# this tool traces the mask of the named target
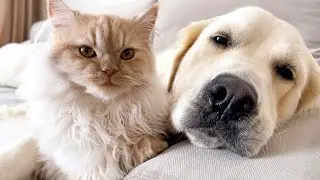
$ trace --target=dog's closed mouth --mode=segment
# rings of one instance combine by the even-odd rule
[[[212,128],[198,128],[192,129],[194,128],[189,128],[185,130],[186,135],[188,136],[190,141],[195,144],[199,146],[199,147],[208,148],[212,149],[225,148],[224,142],[220,140]],[[208,139],[208,134],[211,137],[209,138]],[[201,143],[197,143],[200,141],[201,141]]]
[[[189,128],[184,131],[192,143],[199,147],[213,149],[228,149],[238,154],[243,157],[252,157],[256,155],[257,151],[254,147],[255,142],[254,138],[238,138],[237,136],[231,137],[230,136],[226,137],[218,133],[212,128]],[[248,143],[248,141],[252,141],[252,144]],[[227,132],[225,132],[229,134],[231,133]]]

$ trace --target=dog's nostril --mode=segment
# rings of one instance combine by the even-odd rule
[[[234,104],[232,109],[234,110],[232,111],[244,113],[249,113],[255,108],[255,104],[252,99],[253,98],[247,97],[245,97],[239,100]]]
[[[252,99],[248,99],[247,101],[246,99],[245,105],[244,103],[243,108],[244,112],[250,113],[248,112],[250,112],[255,108],[255,104]]]
[[[216,104],[217,104],[223,101],[227,98],[227,89],[225,87],[221,86],[218,87],[218,89],[217,87],[213,93],[214,99]]]

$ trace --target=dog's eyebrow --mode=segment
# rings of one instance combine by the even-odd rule
[[[275,58],[280,59],[289,59],[293,58],[296,54],[297,53],[297,49],[294,46],[287,42],[288,43],[284,43],[275,41],[274,43],[273,41],[273,47],[270,48],[273,50],[273,54],[275,54]]]
[[[282,59],[278,59],[276,60],[271,64],[276,67],[276,66],[283,65],[290,66],[294,71],[295,69],[295,64],[291,62],[286,61],[288,60]]]
[[[217,31],[215,31],[217,32],[213,34],[217,35],[216,34],[224,36],[228,38],[231,38],[231,32],[230,28],[224,28],[222,29],[221,29]]]
[[[225,28],[221,28],[218,30],[213,34],[211,35],[214,36],[218,35],[225,36],[223,37],[230,39],[228,40],[232,40],[232,33],[230,28],[228,27],[223,27]]]
[[[274,57],[277,59],[282,60],[290,60],[294,58],[296,54],[297,53],[292,50],[294,49],[289,49],[289,48],[285,50],[284,49],[284,53],[276,53],[278,54]]]

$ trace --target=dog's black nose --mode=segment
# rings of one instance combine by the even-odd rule
[[[236,76],[229,74],[223,74],[218,76],[209,83],[207,94],[208,100],[212,106],[214,111],[219,113],[220,119],[238,120],[249,115],[256,109],[257,105],[257,99],[258,101],[257,93],[253,86],[246,81]]]

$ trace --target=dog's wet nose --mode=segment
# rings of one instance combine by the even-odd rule
[[[209,100],[213,107],[215,111],[219,112],[222,119],[230,119],[237,120],[242,118],[240,117],[247,117],[250,113],[256,109],[258,97],[257,98],[257,93],[253,86],[246,81],[234,75],[228,74],[223,74],[218,76],[210,82],[211,88],[209,92]]]

